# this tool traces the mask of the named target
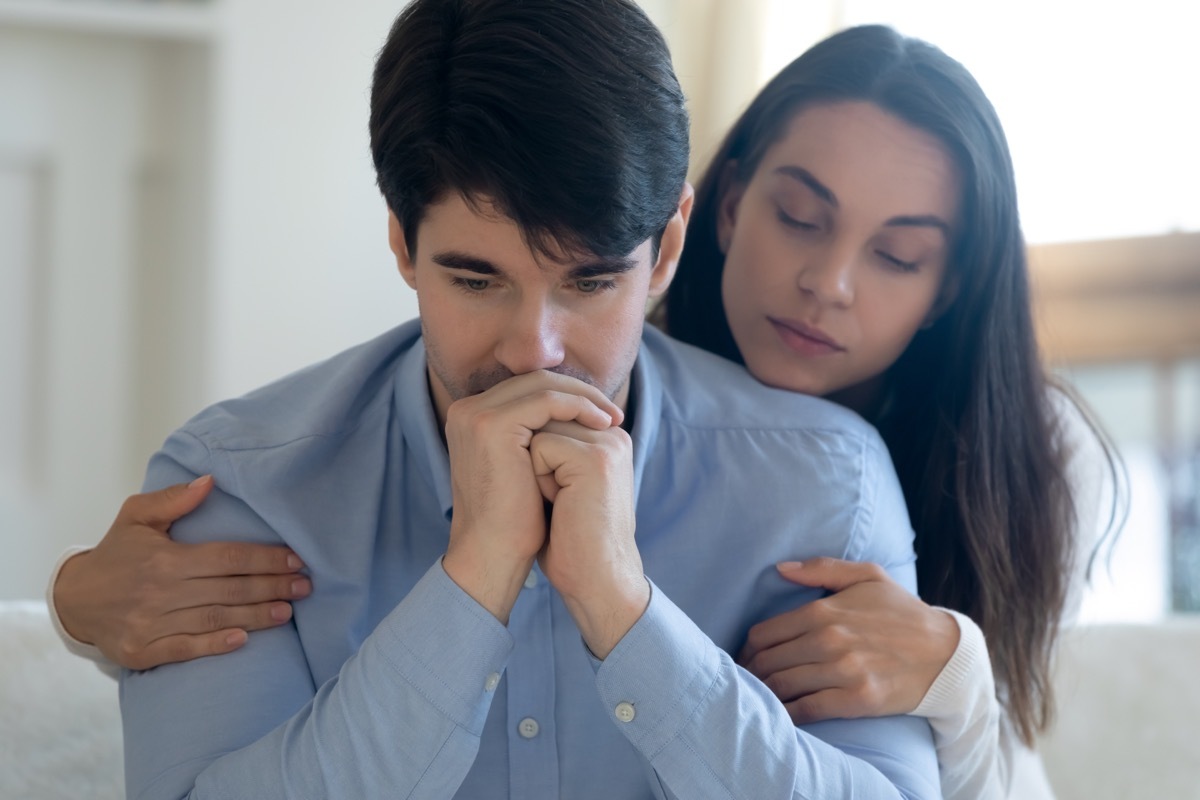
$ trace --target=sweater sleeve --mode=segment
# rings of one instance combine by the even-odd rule
[[[1000,724],[1001,714],[986,644],[982,631],[974,621],[961,613],[941,608],[958,622],[960,634],[958,647],[913,714],[928,719],[933,730],[943,795],[948,800],[998,800],[1006,795],[1012,740]]]
[[[68,560],[76,555],[89,551],[91,547],[75,546],[64,551],[55,564],[49,578],[46,590],[46,602],[54,629],[69,652],[75,655],[91,661],[105,674],[115,680],[119,677],[120,667],[107,659],[95,645],[82,642],[70,635],[63,625],[54,601],[54,589],[61,570]]]

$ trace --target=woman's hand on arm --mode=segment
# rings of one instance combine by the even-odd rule
[[[247,632],[277,626],[291,619],[290,601],[307,596],[312,589],[309,579],[298,572],[304,565],[288,548],[242,543],[180,544],[167,536],[173,522],[197,508],[213,488],[212,478],[206,475],[193,482],[127,498],[105,538],[93,549],[72,557],[63,565],[53,589],[54,606],[66,631],[77,640],[95,645],[108,659],[129,669],[143,670],[163,664],[230,652],[245,644]]]
[[[833,594],[753,626],[737,661],[763,681],[785,705],[796,725],[834,718],[874,717],[910,713],[916,708],[956,650],[959,636],[958,624],[949,614],[931,607],[891,580],[883,569],[874,564],[819,558],[777,565],[781,576],[797,584],[828,589]]]

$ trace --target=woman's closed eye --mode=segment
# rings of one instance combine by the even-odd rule
[[[916,272],[920,265],[920,261],[908,261],[900,258],[884,250],[876,250],[877,255],[889,266],[903,272]]]
[[[777,210],[777,216],[780,222],[789,227],[794,229],[807,231],[819,229],[819,225],[815,223],[799,219],[790,215],[782,209]]]

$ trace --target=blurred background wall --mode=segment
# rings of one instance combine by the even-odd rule
[[[415,299],[398,278],[384,239],[385,210],[374,188],[365,127],[372,60],[401,4],[396,0],[160,0],[0,0],[0,599],[38,596],[55,556],[69,543],[94,543],[105,531],[123,498],[138,488],[145,460],[168,432],[208,403],[242,392],[382,331],[416,314]],[[933,0],[645,0],[644,6],[667,33],[694,118],[694,165],[698,170],[741,107],[769,76],[819,38],[844,25],[882,21],[938,44],[972,69],[997,106],[1014,150],[1047,360],[1082,390],[1118,441],[1131,477],[1130,522],[1084,611],[1089,619],[1157,619],[1177,609],[1200,609],[1200,264],[1200,115],[1194,102],[1200,57],[1186,40],[1198,20],[1190,5],[1164,0],[1100,4],[1060,0],[994,2]]]

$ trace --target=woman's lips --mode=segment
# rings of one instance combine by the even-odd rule
[[[785,320],[768,317],[768,320],[787,347],[803,355],[814,356],[834,354],[846,350],[838,342],[819,329],[794,320]]]

